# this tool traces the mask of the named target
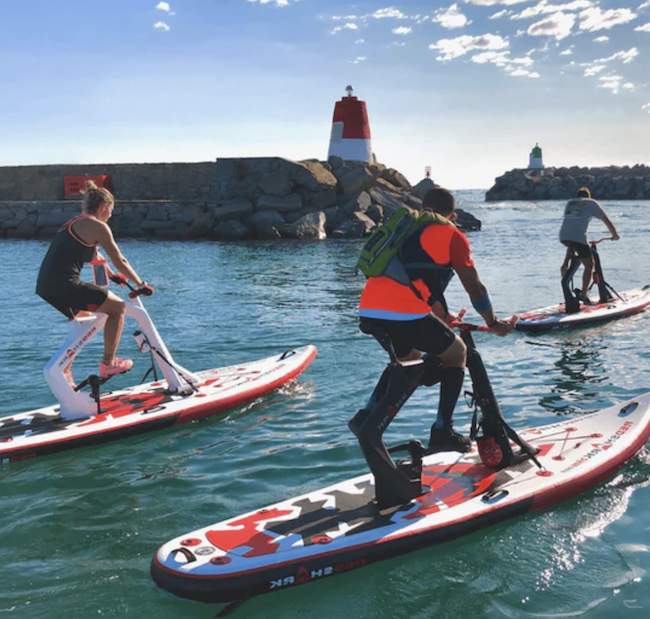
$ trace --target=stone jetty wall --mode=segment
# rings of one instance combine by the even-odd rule
[[[596,200],[650,200],[650,167],[640,164],[633,166],[613,166],[593,168],[577,167],[544,168],[540,170],[520,169],[511,170],[495,180],[495,185],[486,192],[486,201],[525,200],[567,200],[575,196],[576,191],[583,186],[588,187]]]
[[[254,158],[224,159],[203,163],[22,166],[0,168],[0,238],[50,238],[60,225],[80,212],[81,198],[64,200],[64,176],[111,175],[117,205],[109,224],[119,238],[132,237],[175,239],[193,239],[206,238],[226,240],[301,238],[362,238],[404,204],[420,210],[422,196],[434,185],[430,179],[425,179],[413,187],[401,173],[380,164],[367,164],[331,157],[327,163],[314,160],[296,162],[280,158]],[[459,226],[466,231],[480,229],[480,222],[459,208]]]

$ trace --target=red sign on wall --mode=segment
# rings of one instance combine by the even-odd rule
[[[82,195],[81,192],[86,181],[91,180],[99,187],[105,188],[112,192],[113,190],[111,176],[109,175],[88,175],[84,176],[64,176],[64,197],[76,197]]]

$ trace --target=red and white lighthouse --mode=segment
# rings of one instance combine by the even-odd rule
[[[345,160],[357,161],[372,163],[373,159],[369,121],[365,102],[352,95],[354,90],[352,86],[346,86],[347,95],[335,104],[328,156],[337,156]]]

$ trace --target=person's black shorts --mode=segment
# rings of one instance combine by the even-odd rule
[[[89,311],[94,311],[104,303],[108,297],[108,292],[104,289],[94,284],[82,282],[68,286],[62,291],[62,294],[52,295],[38,295],[71,320],[79,312],[84,310]]]
[[[439,355],[449,348],[456,338],[453,331],[432,313],[420,319],[405,321],[397,321],[360,317],[360,329],[365,332],[364,325],[377,327],[387,333],[391,338],[397,357],[401,358],[406,356],[414,349],[435,355]]]
[[[574,250],[574,251],[580,259],[586,259],[591,258],[591,250],[589,245],[584,244],[572,241],[561,241],[565,246]]]

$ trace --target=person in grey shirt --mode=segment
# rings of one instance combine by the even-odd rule
[[[587,292],[591,281],[593,270],[593,261],[590,248],[587,239],[587,233],[590,221],[594,217],[603,221],[612,236],[612,241],[620,238],[615,227],[599,203],[591,197],[590,190],[586,187],[581,187],[576,194],[576,198],[568,201],[565,207],[563,220],[559,235],[560,242],[567,247],[565,258],[561,270],[562,276],[564,276],[573,256],[578,255],[584,268],[581,296],[580,300],[589,303]]]

